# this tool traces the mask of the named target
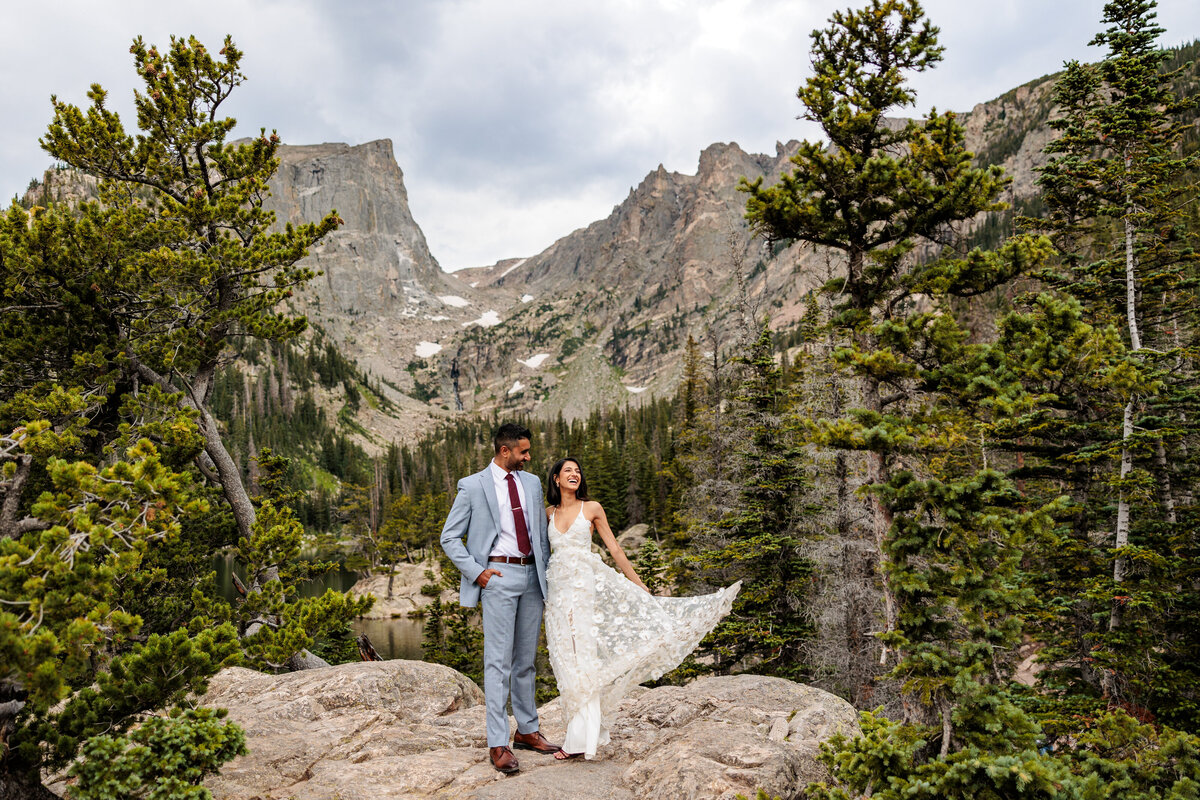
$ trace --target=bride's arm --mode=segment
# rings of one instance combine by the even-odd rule
[[[595,514],[591,521],[595,526],[603,542],[610,552],[617,567],[628,579],[649,593],[650,591],[636,573],[631,563],[616,539],[607,521],[605,513],[601,505],[597,502],[592,503]]]

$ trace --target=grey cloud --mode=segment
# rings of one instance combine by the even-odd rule
[[[799,121],[795,92],[808,72],[808,34],[846,0],[598,0],[586,4],[539,0],[426,0],[409,2],[300,0],[245,3],[234,0],[123,0],[100,7],[84,0],[16,5],[0,31],[0,66],[7,77],[0,101],[6,113],[0,132],[0,196],[11,197],[50,162],[36,143],[50,117],[48,97],[53,92],[80,104],[91,81],[103,81],[123,112],[135,82],[126,48],[135,33],[162,44],[172,31],[215,44],[229,31],[246,54],[247,83],[229,102],[243,136],[262,128],[277,129],[289,144],[392,138],[418,222],[426,228],[434,253],[449,267],[481,264],[512,255],[529,255],[559,236],[606,215],[656,164],[691,173],[700,150],[714,141],[736,141],[747,150],[773,152],[775,141],[812,135],[811,127]],[[926,9],[941,29],[947,59],[938,69],[916,78],[919,107],[963,110],[1057,68],[1065,58],[1096,58],[1099,54],[1085,44],[1099,28],[1100,2],[1071,0],[1049,5],[1031,0],[927,0]],[[1192,0],[1168,0],[1159,7],[1169,44],[1200,33],[1200,10]]]

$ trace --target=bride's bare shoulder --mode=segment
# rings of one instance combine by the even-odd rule
[[[604,517],[604,510],[602,506],[598,501],[589,500],[583,502],[583,509],[585,517],[590,521],[600,517]]]

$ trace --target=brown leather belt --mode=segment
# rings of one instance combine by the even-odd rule
[[[488,559],[489,562],[497,562],[523,565],[527,565],[535,563],[534,557],[532,556],[515,557],[501,556],[495,556]]]

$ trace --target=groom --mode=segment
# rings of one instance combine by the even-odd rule
[[[484,470],[458,481],[458,491],[440,537],[442,548],[461,573],[460,604],[467,607],[482,605],[484,645],[484,683],[489,754],[494,768],[504,773],[516,773],[520,767],[508,744],[508,716],[505,708],[510,697],[518,728],[512,746],[549,754],[559,749],[541,736],[535,699],[535,661],[545,598],[547,593],[545,572],[550,553],[541,482],[521,470],[530,459],[530,430],[508,422],[498,428],[494,437],[495,457]]]

